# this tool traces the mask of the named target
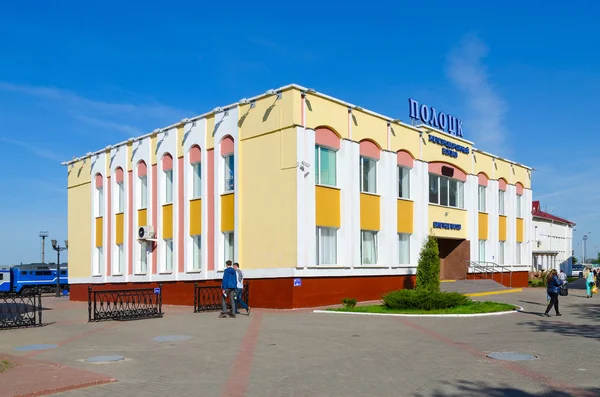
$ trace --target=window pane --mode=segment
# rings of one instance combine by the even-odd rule
[[[201,248],[201,236],[198,235],[193,237],[193,269],[196,270],[201,268],[202,253]]]
[[[517,243],[516,246],[516,264],[521,264],[521,243]]]
[[[140,245],[140,272],[144,274],[147,272],[147,242],[143,241]]]
[[[368,231],[361,231],[361,264],[376,264],[377,262],[376,232]]]
[[[361,171],[362,175],[361,180],[361,191],[371,193],[376,193],[376,161],[368,158],[361,157]]]
[[[103,188],[99,188],[98,191],[98,215],[99,217],[103,216],[104,212],[104,203],[103,192]]]
[[[165,186],[165,203],[167,204],[172,203],[173,196],[173,172],[174,171],[170,170],[165,172],[165,177],[166,181]]]
[[[140,208],[142,209],[147,208],[147,177],[145,176],[141,178],[140,179],[141,184],[140,195]]]
[[[336,152],[332,150],[323,148],[319,148],[320,152],[320,160],[319,165],[320,179],[321,177],[320,183],[326,185],[332,186],[336,186]]]
[[[320,164],[319,157],[320,148],[317,146],[315,146],[315,184],[319,184],[321,183],[320,178]]]
[[[459,181],[457,182],[458,190],[458,208],[464,209],[464,183]]]
[[[232,232],[227,232],[229,233],[224,233],[225,241],[225,261],[229,260],[234,261],[234,233]]]
[[[410,186],[409,176],[410,170],[406,168],[402,167],[398,167],[398,171],[399,189],[398,197],[408,199],[410,198],[409,190]]]
[[[504,199],[505,195],[504,194],[505,192],[500,190],[499,193],[499,213],[500,215],[504,215]]]
[[[481,262],[485,262],[486,255],[485,252],[485,240],[479,240],[479,261]]]
[[[458,181],[454,180],[449,180],[449,205],[453,207],[457,207],[459,202],[458,199],[458,193],[459,195],[458,188]]]
[[[234,191],[235,182],[234,179],[234,155],[230,155],[226,157],[225,158],[225,191]]]
[[[317,253],[318,257],[318,264],[337,264],[337,230],[332,228],[322,228],[318,227],[317,230],[317,238],[318,240],[317,245],[318,249]]]
[[[173,270],[173,240],[165,240],[166,244],[165,245],[166,247],[165,252],[166,256],[165,267],[165,271],[169,272]]]
[[[438,196],[439,192],[439,177],[436,175],[431,175],[430,173],[429,178],[429,201],[430,203],[439,204]]]
[[[498,264],[504,264],[504,242],[502,241],[500,242],[499,243],[499,247],[498,260]]]
[[[449,180],[445,178],[440,177],[440,205],[448,206]]]
[[[481,212],[486,212],[486,187],[484,186],[479,186],[478,191],[478,202],[479,202],[478,206],[478,210]]]
[[[405,233],[399,233],[399,264],[403,265],[410,264],[410,235]]]
[[[201,165],[202,164],[198,163],[193,165],[193,197],[196,198],[201,197],[202,188],[201,179]]]
[[[521,200],[522,196],[518,195],[517,194],[517,199],[516,203],[517,209],[516,208],[517,217],[522,217],[522,213]]]

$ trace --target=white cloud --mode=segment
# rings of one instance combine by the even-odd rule
[[[85,122],[89,124],[107,128],[108,129],[116,130],[121,132],[125,134],[130,137],[134,137],[144,134],[141,130],[133,126],[126,124],[118,123],[79,114],[72,116],[81,121]]]
[[[493,147],[496,154],[507,155],[510,151],[505,140],[506,132],[503,122],[507,109],[507,105],[490,81],[487,68],[483,61],[489,51],[487,46],[477,36],[469,35],[464,38],[458,46],[451,51],[448,58],[447,71],[448,76],[458,89],[463,93],[466,107],[466,117],[469,121],[468,126],[468,134],[474,137],[475,142],[482,147]]]
[[[64,157],[62,156],[54,150],[45,149],[43,146],[39,146],[33,145],[23,141],[15,140],[2,137],[0,138],[0,142],[2,142],[18,146],[23,148],[27,151],[38,157],[57,162],[64,160]]]

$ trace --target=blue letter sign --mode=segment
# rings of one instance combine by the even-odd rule
[[[459,137],[463,137],[462,127],[463,129],[463,122],[459,119],[441,112],[437,113],[436,109],[432,107],[431,108],[424,104],[419,105],[418,101],[409,98],[409,114],[411,119],[419,119],[424,123],[448,133]]]
[[[456,224],[440,222],[433,222],[433,228],[437,229],[456,230],[461,230],[461,226],[460,224]]]

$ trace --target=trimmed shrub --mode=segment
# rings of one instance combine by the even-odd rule
[[[416,282],[416,290],[435,291],[440,291],[440,264],[439,251],[437,241],[433,236],[428,236],[421,250],[418,264]]]
[[[352,298],[344,298],[342,301],[343,304],[345,308],[353,308],[356,306],[357,302],[357,300]]]
[[[404,289],[390,292],[383,297],[383,302],[385,306],[391,309],[397,309],[401,310],[408,309],[430,310],[445,309],[472,303],[471,298],[456,292],[446,292],[426,290],[410,290]]]

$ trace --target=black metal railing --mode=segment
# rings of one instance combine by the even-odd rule
[[[194,313],[210,311],[222,311],[222,290],[220,286],[206,286],[196,283],[194,285]],[[242,300],[249,305],[249,283],[245,282],[242,294]],[[226,301],[227,309],[231,311],[231,306],[229,296]],[[237,307],[239,311],[239,305]]]
[[[21,327],[42,326],[42,297],[40,289],[36,289],[25,292],[21,294],[17,294],[9,293],[0,295],[0,329],[17,328]]]
[[[88,322],[94,322],[108,320],[121,320],[119,321],[159,317],[163,317],[162,306],[162,284],[157,288],[144,288],[116,290],[93,290],[91,286],[88,289]]]

